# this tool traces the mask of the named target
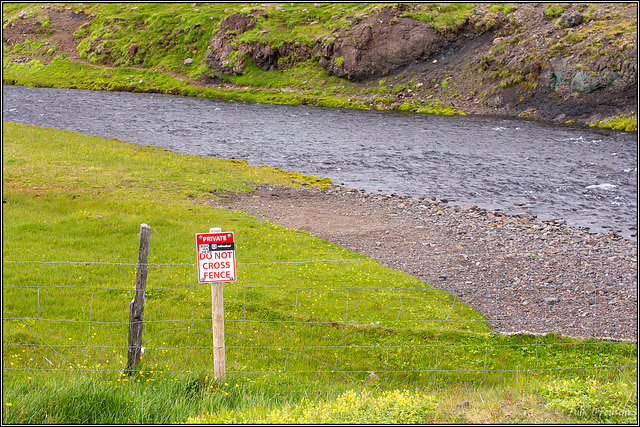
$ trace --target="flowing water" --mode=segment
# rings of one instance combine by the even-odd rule
[[[371,192],[437,199],[446,198],[451,205],[472,203],[480,207],[510,213],[526,212],[539,218],[563,220],[570,225],[589,228],[597,232],[615,232],[636,241],[637,233],[637,135],[590,128],[490,117],[457,117],[297,106],[232,102],[167,95],[3,86],[3,120],[67,130],[204,156],[243,159],[254,165],[267,165],[332,179],[334,183]]]

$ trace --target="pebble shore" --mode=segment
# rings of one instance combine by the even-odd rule
[[[216,204],[244,211],[284,227],[300,229],[341,246],[364,254],[449,292],[482,313],[496,333],[556,333],[567,336],[637,340],[637,242],[615,235],[595,234],[583,229],[574,228],[554,220],[539,220],[528,214],[509,215],[468,205],[455,206],[439,201],[375,194],[339,187],[327,189],[263,186],[254,193],[234,196],[230,199]]]

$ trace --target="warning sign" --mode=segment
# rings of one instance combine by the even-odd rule
[[[236,277],[235,246],[233,232],[217,232],[215,233],[208,233],[196,234],[196,242],[199,283],[235,281]]]

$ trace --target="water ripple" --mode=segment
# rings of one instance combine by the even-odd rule
[[[3,86],[3,120],[68,130],[164,148],[183,153],[229,158],[243,158],[253,165],[267,165],[330,178],[336,183],[377,193],[382,192],[418,197],[442,198],[512,213],[522,212],[518,205],[542,219],[562,218],[570,225],[588,226],[597,231],[610,227],[628,238],[637,232],[637,163],[636,136],[618,132],[491,117],[457,117],[297,106],[258,104],[164,95]]]

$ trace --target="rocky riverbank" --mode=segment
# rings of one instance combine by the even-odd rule
[[[264,186],[253,194],[233,196],[213,204],[244,211],[284,227],[300,229],[344,247],[371,257],[450,292],[482,313],[497,333],[557,333],[568,336],[637,339],[637,243],[614,235],[594,234],[558,223],[554,220],[542,221],[528,215],[506,215],[498,211],[488,211],[471,205],[453,206],[440,202],[387,195],[376,195],[337,186],[326,190]]]

